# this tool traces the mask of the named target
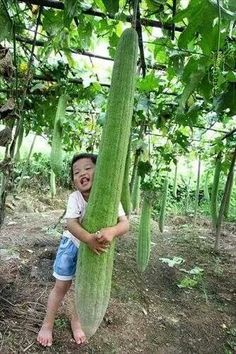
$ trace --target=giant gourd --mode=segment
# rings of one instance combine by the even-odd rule
[[[138,43],[137,33],[132,27],[124,31],[119,41],[115,57],[113,69],[106,116],[101,141],[92,190],[90,194],[89,200],[84,219],[82,224],[85,229],[92,233],[104,227],[115,225],[117,221],[118,208],[120,200],[130,133],[133,109]],[[86,245],[81,243],[77,265],[75,288],[75,298],[76,310],[79,316],[83,330],[88,338],[95,333],[104,316],[109,301],[110,295],[114,247],[114,240],[108,251],[98,256],[91,251]]]

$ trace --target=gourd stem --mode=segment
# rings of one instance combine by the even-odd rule
[[[137,17],[138,8],[139,0],[134,0],[133,3],[133,13],[132,26],[135,30],[136,29]]]

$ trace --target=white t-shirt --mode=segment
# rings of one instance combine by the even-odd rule
[[[84,199],[80,191],[75,191],[69,195],[68,203],[67,206],[66,213],[64,217],[65,221],[70,218],[78,218],[79,223],[81,223],[83,218],[85,214],[87,203]],[[66,229],[63,233],[63,235],[71,239],[77,247],[79,247],[80,241],[74,236]],[[120,202],[118,212],[118,217],[124,216],[126,214],[125,213],[121,204]]]

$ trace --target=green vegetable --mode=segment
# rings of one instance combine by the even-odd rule
[[[140,222],[139,229],[137,247],[137,253],[136,258],[138,269],[140,272],[144,272],[148,264],[149,259],[150,255],[151,235],[151,230],[150,226],[151,218],[151,208],[152,210],[151,204],[147,197],[144,197],[143,205],[142,206]]]
[[[66,105],[66,95],[62,94],[59,99],[59,100],[55,117],[53,134],[50,161],[51,167],[53,171],[56,175],[60,173],[62,169],[63,163],[63,157],[62,140],[63,124],[65,115]]]
[[[115,225],[117,222],[118,206],[120,201],[127,154],[132,120],[137,61],[138,40],[136,31],[132,28],[124,31],[119,41],[114,62],[113,70],[106,117],[101,142],[92,191],[91,191],[85,216],[82,224],[85,229],[92,233],[104,227]],[[76,297],[75,299],[76,307],[82,326],[87,338],[95,333],[103,318],[108,305],[110,295],[114,248],[115,244],[114,241],[109,248],[108,252],[98,256],[91,251],[85,244],[81,244],[79,260],[77,264],[75,293]]]

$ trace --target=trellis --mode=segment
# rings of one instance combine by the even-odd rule
[[[28,6],[35,5],[39,6],[39,11],[37,17],[37,24],[36,29],[25,29],[29,31],[33,31],[34,37],[32,38],[16,34],[16,30],[14,27],[14,35],[13,39],[14,51],[14,60],[16,60],[16,42],[22,44],[22,49],[27,51],[30,56],[29,63],[26,75],[25,86],[20,89],[17,84],[19,79],[16,71],[15,82],[15,87],[3,88],[0,92],[5,93],[8,97],[12,95],[16,97],[16,100],[19,104],[18,96],[23,97],[16,113],[15,118],[17,124],[14,138],[10,148],[10,154],[13,159],[16,140],[19,129],[20,118],[21,112],[24,106],[24,98],[28,95],[35,95],[39,93],[35,92],[30,92],[30,85],[31,81],[42,81],[57,82],[57,80],[50,71],[46,76],[44,72],[31,76],[31,66],[35,57],[39,60],[35,52],[35,47],[44,47],[50,39],[49,34],[44,35],[45,40],[38,39],[39,32],[37,29],[41,22],[41,14],[45,8],[54,9],[59,11],[64,10],[64,2],[53,0],[20,0],[19,3],[23,3]],[[155,70],[163,72],[167,71],[167,65],[156,63],[151,65],[145,61],[144,48],[145,43],[142,37],[143,28],[159,28],[168,32],[168,38],[174,39],[176,33],[182,33],[187,27],[178,26],[174,23],[164,23],[155,19],[142,17],[139,6],[138,5],[137,18],[137,23],[136,28],[139,38],[140,59],[139,63],[139,67],[142,72],[142,76],[145,77],[147,69]],[[81,14],[85,16],[90,16],[107,19],[114,21],[132,22],[132,18],[127,14],[119,18],[108,13],[103,13],[92,8],[81,10]],[[202,135],[209,130],[211,130],[224,135],[220,139],[225,140],[233,136],[236,132],[235,128],[227,130],[215,129],[212,123],[207,128],[198,124],[192,125],[192,128],[203,129]],[[107,56],[95,54],[82,48],[67,48],[71,53],[112,62],[112,58]],[[143,120],[139,133],[141,139],[145,133],[148,135],[157,135],[147,129],[147,121]],[[79,77],[75,77],[71,75],[66,82],[73,84],[78,85],[83,85],[83,79]],[[168,90],[161,93],[161,95],[166,95],[176,97],[180,96],[178,90],[168,88]],[[179,47],[178,51],[191,55],[196,54],[200,56],[204,56],[204,54],[187,50]],[[172,18],[176,15],[177,1],[173,0],[172,6],[169,6],[172,13]],[[7,159],[9,147],[6,150],[6,158],[0,166],[1,171],[7,167],[12,165],[4,163]],[[103,83],[98,80],[100,87],[109,88],[109,83]],[[79,26],[78,18],[75,15],[73,19],[76,26]],[[172,103],[167,103],[171,111],[176,105]],[[82,113],[90,113],[94,110],[88,111],[76,110]],[[196,96],[195,99],[202,100],[202,96]],[[11,128],[14,124],[14,120],[11,120]],[[229,41],[233,42],[235,38],[230,38]],[[157,95],[157,93],[154,89],[152,94]],[[31,50],[27,46],[28,44],[32,46]],[[135,161],[137,156],[134,157]],[[4,2],[6,0],[0,0]]]

